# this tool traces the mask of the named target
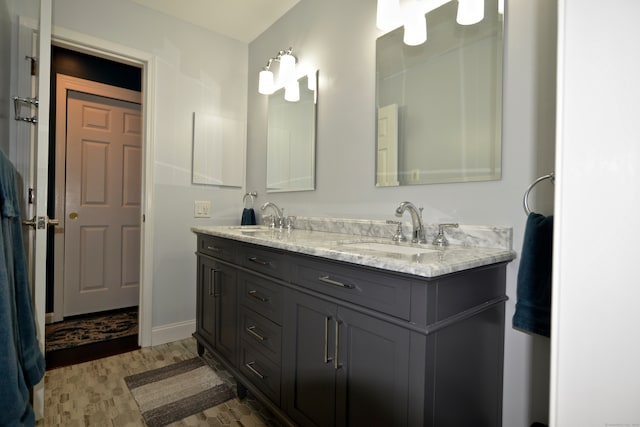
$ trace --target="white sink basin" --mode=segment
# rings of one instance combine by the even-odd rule
[[[411,246],[407,246],[373,242],[368,242],[366,243],[348,243],[340,245],[342,246],[355,249],[367,250],[405,255],[417,255],[438,252],[438,249],[433,249]]]
[[[253,231],[268,230],[268,227],[260,225],[242,225],[238,226],[230,226],[227,228],[232,229],[247,231]]]

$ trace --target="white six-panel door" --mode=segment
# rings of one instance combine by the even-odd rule
[[[141,149],[142,119],[139,104],[69,90],[67,100],[66,183],[64,229],[64,315],[69,316],[138,305],[140,268]]]

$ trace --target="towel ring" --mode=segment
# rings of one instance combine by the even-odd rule
[[[528,201],[529,195],[532,189],[540,182],[547,179],[551,179],[551,182],[554,183],[555,177],[554,173],[552,171],[552,173],[542,176],[536,179],[527,189],[524,195],[523,199],[523,203],[524,211],[528,216],[531,212]]]
[[[247,192],[243,197],[243,203],[246,208],[246,201],[249,196],[251,200],[251,206],[249,206],[253,209],[254,207],[255,199],[257,196],[257,192],[255,191],[251,192]]]

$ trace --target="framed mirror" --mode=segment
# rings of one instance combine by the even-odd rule
[[[275,192],[311,191],[315,189],[315,162],[316,128],[317,82],[317,72],[311,76],[304,76],[298,80],[299,88],[299,102],[289,102],[284,99],[284,89],[278,90],[269,96],[268,102],[267,163],[267,182],[266,189],[268,193]]]
[[[427,41],[420,46],[408,46],[403,43],[403,28],[401,27],[378,38],[376,45],[376,92],[377,114],[376,169],[376,186],[384,186],[498,180],[501,176],[503,23],[503,15],[498,12],[498,0],[485,0],[485,15],[481,22],[468,26],[458,25],[456,19],[458,1],[451,1],[426,14],[428,36]]]

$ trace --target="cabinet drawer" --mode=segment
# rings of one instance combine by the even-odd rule
[[[285,276],[285,265],[284,261],[286,258],[282,252],[262,247],[250,245],[242,245],[242,256],[240,260],[240,264],[245,267],[258,272],[278,278],[281,278]]]
[[[282,297],[283,291],[282,287],[277,284],[263,278],[247,273],[239,274],[240,303],[276,323],[281,324],[282,314]]]
[[[244,340],[254,344],[266,356],[276,364],[280,366],[281,354],[282,331],[280,326],[260,315],[245,307],[240,306],[240,337]]]
[[[280,367],[269,360],[266,356],[246,342],[241,340],[240,349],[240,371],[259,389],[277,405],[280,405]]]
[[[358,267],[350,267],[345,265],[329,262],[322,262],[298,257],[292,265],[294,282],[299,285],[341,299],[404,319],[409,320],[410,314],[411,281],[402,277],[381,272],[374,272]]]
[[[235,261],[235,251],[236,245],[233,241],[229,240],[206,235],[198,235],[198,252],[220,259],[228,261]]]

